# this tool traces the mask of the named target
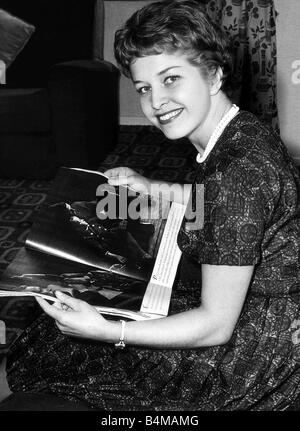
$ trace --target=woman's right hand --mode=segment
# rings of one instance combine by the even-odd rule
[[[127,186],[136,192],[143,194],[148,195],[150,194],[151,184],[150,180],[149,180],[132,169],[127,167],[116,167],[118,168],[113,168],[106,171],[103,174],[108,177],[108,184],[116,186],[123,185]]]

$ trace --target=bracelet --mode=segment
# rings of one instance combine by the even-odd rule
[[[115,347],[119,349],[123,349],[125,348],[124,335],[125,331],[125,327],[126,321],[122,320],[120,320],[122,326],[121,327],[121,333],[119,341],[116,344],[115,342]]]

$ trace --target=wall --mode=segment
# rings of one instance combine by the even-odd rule
[[[298,164],[300,164],[300,42],[300,28],[299,24],[300,20],[300,0],[274,0],[275,7],[278,13],[276,22],[277,32],[277,94],[281,135],[290,152]]]
[[[113,46],[114,34],[135,11],[148,3],[153,2],[149,0],[143,1],[123,1],[104,1],[104,15],[105,19],[104,38],[104,59],[109,61],[116,65],[113,50]],[[132,83],[128,78],[121,76],[120,83],[120,124],[139,125],[148,125],[150,124],[143,114],[140,107],[138,95]]]

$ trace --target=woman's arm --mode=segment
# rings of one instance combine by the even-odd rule
[[[165,200],[178,202],[183,204],[188,202],[191,188],[191,184],[186,184],[172,183],[165,181],[149,179],[141,175],[130,168],[124,167],[116,167],[118,168],[113,168],[106,171],[104,173],[108,178],[108,184],[117,186],[120,185],[125,185],[137,192],[155,197],[161,196]]]
[[[253,271],[253,266],[221,266],[202,264],[202,298],[201,305],[197,308],[164,318],[146,321],[133,321],[127,322],[125,330],[125,343],[129,345],[146,346],[156,348],[194,348],[224,344],[229,340],[241,312]],[[63,310],[49,304],[41,298],[37,298],[44,311],[56,320],[57,325],[64,334],[78,337],[82,337],[111,343],[115,343],[119,341],[121,330],[120,322],[110,321],[99,315],[95,308],[84,302],[58,292],[57,296],[68,306],[68,310]]]

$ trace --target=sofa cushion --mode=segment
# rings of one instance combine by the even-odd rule
[[[35,30],[34,26],[14,16],[2,9],[0,9],[0,33],[1,37],[0,42],[0,58],[5,64],[7,69],[16,57],[19,54],[26,44]]]
[[[51,127],[50,122],[50,110],[47,90],[39,88],[21,89],[12,89],[4,87],[0,89],[0,134],[9,133],[44,132],[49,131]]]

